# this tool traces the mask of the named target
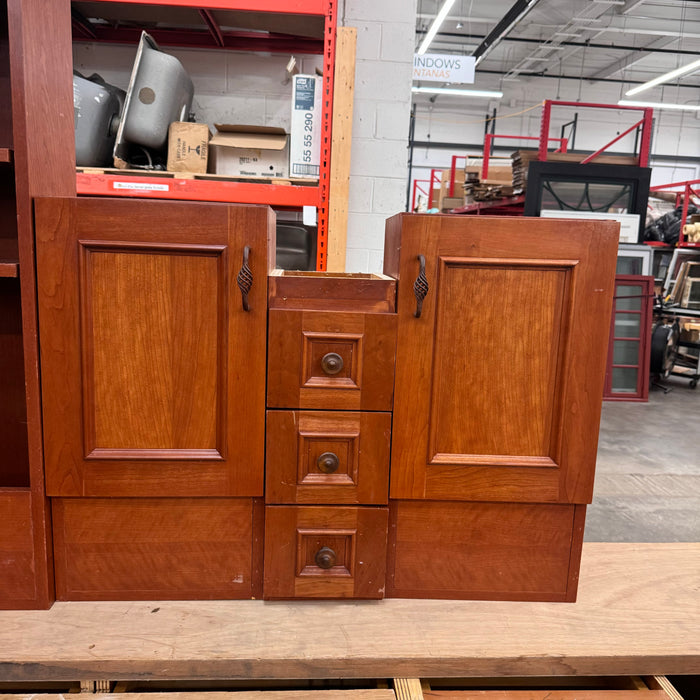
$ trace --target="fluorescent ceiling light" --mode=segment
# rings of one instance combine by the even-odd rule
[[[445,0],[443,5],[424,38],[417,52],[420,55],[424,54],[433,40],[444,20],[454,4],[456,0]]]
[[[677,104],[671,103],[662,103],[627,100],[620,100],[616,103],[621,106],[644,107],[649,107],[657,109],[670,109],[677,110],[700,111],[700,105]]]
[[[625,93],[628,96],[632,96],[657,85],[670,81],[677,77],[691,72],[700,69],[700,59],[691,63],[666,73],[643,84],[631,89]]]
[[[502,98],[504,94],[500,91],[496,91],[469,89],[455,89],[443,88],[421,87],[412,87],[412,92],[416,93],[437,94],[460,96],[485,97]]]
[[[499,44],[504,37],[508,35],[513,28],[521,21],[522,21],[539,0],[516,0],[516,2],[509,10],[482,42],[475,52],[472,55],[476,57],[475,65],[477,66],[483,61],[493,48]]]

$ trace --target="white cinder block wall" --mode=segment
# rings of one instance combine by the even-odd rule
[[[192,108],[197,121],[208,123],[213,132],[215,123],[244,124],[281,127],[289,131],[291,120],[291,99],[292,85],[286,78],[285,68],[289,59],[289,54],[264,54],[241,52],[212,52],[204,50],[163,47],[166,52],[175,56],[180,60],[194,83],[195,95]],[[136,53],[136,46],[127,46],[89,43],[78,43],[73,48],[74,68],[85,75],[97,72],[108,82],[124,89],[128,87],[129,77]],[[313,74],[317,68],[322,68],[322,56],[295,54],[301,72]]]
[[[391,215],[405,210],[408,169],[408,139],[410,120],[412,69],[416,15],[416,0],[344,0],[339,7],[339,25],[357,27],[357,44],[349,198],[346,270],[350,272],[382,272],[383,260],[384,222]]]

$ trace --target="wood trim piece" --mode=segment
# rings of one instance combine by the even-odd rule
[[[17,204],[17,224],[23,321],[23,332],[31,493],[32,523],[34,543],[34,576],[36,584],[35,607],[48,607],[54,599],[53,570],[49,503],[44,494],[43,452],[40,393],[34,234],[32,199],[42,195],[75,195],[75,161],[72,92],[68,87],[72,81],[71,19],[69,2],[47,3],[43,0],[7,0],[12,92],[13,151]],[[45,74],[50,46],[51,79],[38,79]]]
[[[587,505],[576,505],[574,508],[574,515],[572,533],[572,541],[570,555],[568,578],[566,597],[567,602],[575,602],[577,597],[584,533]]]
[[[349,184],[351,152],[357,30],[353,27],[338,27],[336,36],[334,92],[332,126],[330,178],[328,204],[329,208],[327,256],[327,271],[344,271],[346,256]]]

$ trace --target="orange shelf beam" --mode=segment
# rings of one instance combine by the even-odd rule
[[[225,202],[245,203],[253,204],[257,203],[280,206],[319,206],[319,188],[315,186],[281,185],[215,180],[203,180],[172,177],[124,176],[118,174],[76,173],[76,186],[78,195],[111,196]]]
[[[234,10],[296,14],[308,14],[321,15],[326,14],[328,6],[328,0],[268,0],[264,3],[254,0],[206,0],[206,2],[198,2],[194,0],[148,0],[149,5],[164,5],[184,7],[204,7],[211,9]],[[143,0],[120,0],[126,4],[145,4]]]

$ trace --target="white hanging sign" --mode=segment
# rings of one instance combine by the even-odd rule
[[[475,77],[475,57],[471,56],[432,54],[415,54],[413,62],[413,81],[434,81],[448,83],[474,83]]]

